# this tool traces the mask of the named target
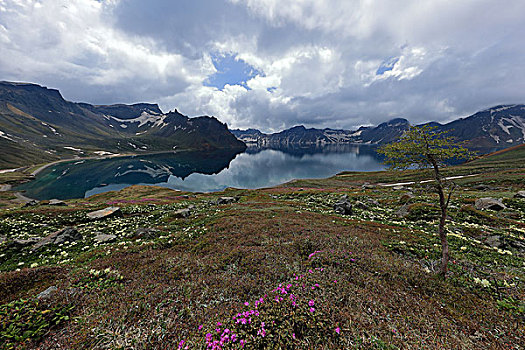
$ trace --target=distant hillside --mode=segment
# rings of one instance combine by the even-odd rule
[[[488,148],[501,149],[525,143],[525,105],[509,105],[507,106],[497,106],[477,113],[466,118],[462,118],[446,124],[434,122],[426,124],[437,127],[441,131],[449,131],[451,136],[460,141],[464,141],[469,148]],[[398,118],[381,124],[375,127],[362,127],[357,130],[343,130],[306,128],[302,126],[297,126],[274,134],[265,134],[256,129],[240,130],[231,130],[234,135],[245,143],[265,147],[281,145],[314,145],[347,143],[381,145],[397,140],[410,125],[406,119]]]
[[[0,146],[2,150],[0,154],[0,168],[12,167],[66,157],[125,152],[157,152],[183,149],[200,150],[231,149],[244,150],[246,146],[231,134],[226,126],[215,118],[206,116],[189,118],[176,111],[163,113],[157,104],[145,104],[97,106],[84,103],[75,103],[64,100],[59,91],[33,84],[0,82]]]

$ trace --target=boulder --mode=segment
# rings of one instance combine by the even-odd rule
[[[480,184],[472,187],[473,189],[481,191],[494,190],[494,187],[488,185],[482,184]]]
[[[491,235],[493,236],[488,236],[485,240],[485,244],[486,244],[491,247],[498,248],[502,247],[504,244],[503,239],[501,236],[497,235]]]
[[[360,201],[356,201],[354,205],[357,208],[363,210],[368,210],[369,208],[370,207],[366,204]]]
[[[219,197],[217,200],[217,205],[227,204],[231,204],[238,201],[240,199],[237,197]]]
[[[334,205],[333,207],[335,212],[342,215],[350,215],[353,213],[352,209],[352,205],[349,201],[347,195],[343,195]]]
[[[33,246],[32,250],[37,250],[45,246],[52,244],[58,245],[66,242],[70,242],[77,241],[82,239],[82,235],[78,232],[76,228],[72,227],[67,227],[63,229],[55,232],[40,240]]]
[[[408,216],[410,214],[408,205],[403,205],[395,212],[395,216],[400,218],[404,218]]]
[[[94,237],[95,242],[101,244],[105,243],[109,243],[115,241],[117,237],[116,235],[106,234],[99,234]]]
[[[517,241],[514,240],[510,241],[508,243],[509,246],[517,250],[521,253],[525,252],[525,243],[521,241]]]
[[[376,206],[380,206],[380,203],[376,200],[371,198],[367,198],[366,201],[369,205]]]
[[[58,290],[59,289],[55,286],[51,286],[42,292],[37,295],[37,299],[41,299],[40,300],[44,299],[48,299],[52,297]]]
[[[150,228],[138,228],[135,232],[134,237],[133,235],[134,238],[147,239],[155,238],[158,234],[159,230],[158,229]]]
[[[22,206],[24,207],[28,207],[35,206],[39,204],[39,201],[35,200],[31,200],[27,202]]]
[[[190,216],[191,214],[191,209],[189,208],[184,208],[174,211],[171,215],[172,217],[179,218],[186,218]]]
[[[414,197],[414,196],[411,192],[407,192],[400,197],[399,201],[401,204],[405,204],[411,201]]]
[[[480,198],[475,201],[475,208],[479,210],[486,209],[488,209],[498,211],[506,209],[506,207],[500,200],[493,198],[490,197],[486,198]]]
[[[31,246],[40,241],[40,239],[35,237],[31,237],[33,238],[23,239],[15,239],[11,241],[8,241],[7,246],[7,248],[21,249],[26,247]]]
[[[514,196],[514,198],[525,198],[525,191],[521,191],[517,192]]]
[[[108,207],[106,208],[88,213],[87,216],[89,219],[94,220],[103,219],[113,217],[118,217],[122,216],[122,212],[120,208],[118,207]]]
[[[56,199],[53,199],[49,200],[49,201],[48,205],[53,206],[67,206],[67,202],[66,204],[64,201]]]

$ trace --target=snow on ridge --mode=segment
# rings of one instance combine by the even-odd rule
[[[510,132],[509,129],[514,126],[512,125],[505,125],[504,126],[503,121],[508,119],[504,118],[502,118],[502,119],[498,121],[498,126],[506,133],[510,135]]]
[[[111,116],[110,118],[117,121],[117,122],[122,123],[121,127],[127,123],[139,123],[139,128],[146,124],[150,123],[158,127],[162,128],[167,125],[164,121],[166,115],[151,114],[145,111],[143,111],[140,116],[132,119],[121,119]]]
[[[504,131],[508,134],[510,135],[509,129],[512,127],[516,128],[522,132],[524,139],[525,137],[525,121],[522,117],[513,115],[511,115],[510,118],[501,118],[498,124],[502,129]],[[503,123],[504,121],[509,123],[511,125],[504,125]]]
[[[495,113],[506,110],[510,109],[517,106],[516,104],[512,105],[502,106],[499,108],[494,109],[490,109],[488,110],[492,113]]]
[[[48,124],[44,122],[41,122],[41,124],[49,128],[50,128],[51,131],[56,135],[60,135],[57,131],[57,130],[52,127]]]
[[[8,134],[3,132],[3,131],[0,130],[0,137],[4,138],[11,141],[16,142],[14,139],[12,139],[11,135]]]
[[[490,134],[491,138],[492,138],[497,142],[495,143],[500,143],[500,139],[498,135],[496,135]]]
[[[69,146],[66,146],[62,148],[66,149],[71,150],[79,152],[84,152],[80,149]]]

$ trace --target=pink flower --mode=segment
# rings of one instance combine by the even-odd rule
[[[338,326],[336,329],[335,327],[335,332],[338,334],[340,334],[341,330]]]
[[[309,311],[312,313],[315,312],[315,308],[311,307]]]
[[[245,302],[244,304],[245,306],[249,306],[249,302]]]
[[[200,325],[199,325],[198,329],[199,331],[202,330],[203,326],[202,324]]]
[[[308,304],[310,307],[314,306],[315,303],[314,300],[310,300],[308,303]]]

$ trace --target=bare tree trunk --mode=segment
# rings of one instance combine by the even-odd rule
[[[439,196],[439,202],[441,214],[438,229],[438,233],[440,238],[442,249],[441,269],[440,273],[445,278],[448,271],[449,253],[449,249],[446,231],[445,230],[445,225],[447,214],[447,209],[449,201],[445,197],[442,180],[439,171],[439,167],[436,161],[430,156],[431,163],[433,164],[434,171],[434,175],[437,183],[436,186],[437,192]]]
[[[442,189],[441,188],[439,193],[440,199],[440,203],[441,215],[438,230],[439,235],[441,242],[442,249],[442,253],[441,270],[440,272],[445,278],[448,271],[449,253],[449,249],[447,237],[447,234],[445,230],[445,223],[447,214],[447,210],[446,205],[444,198],[445,197]]]

